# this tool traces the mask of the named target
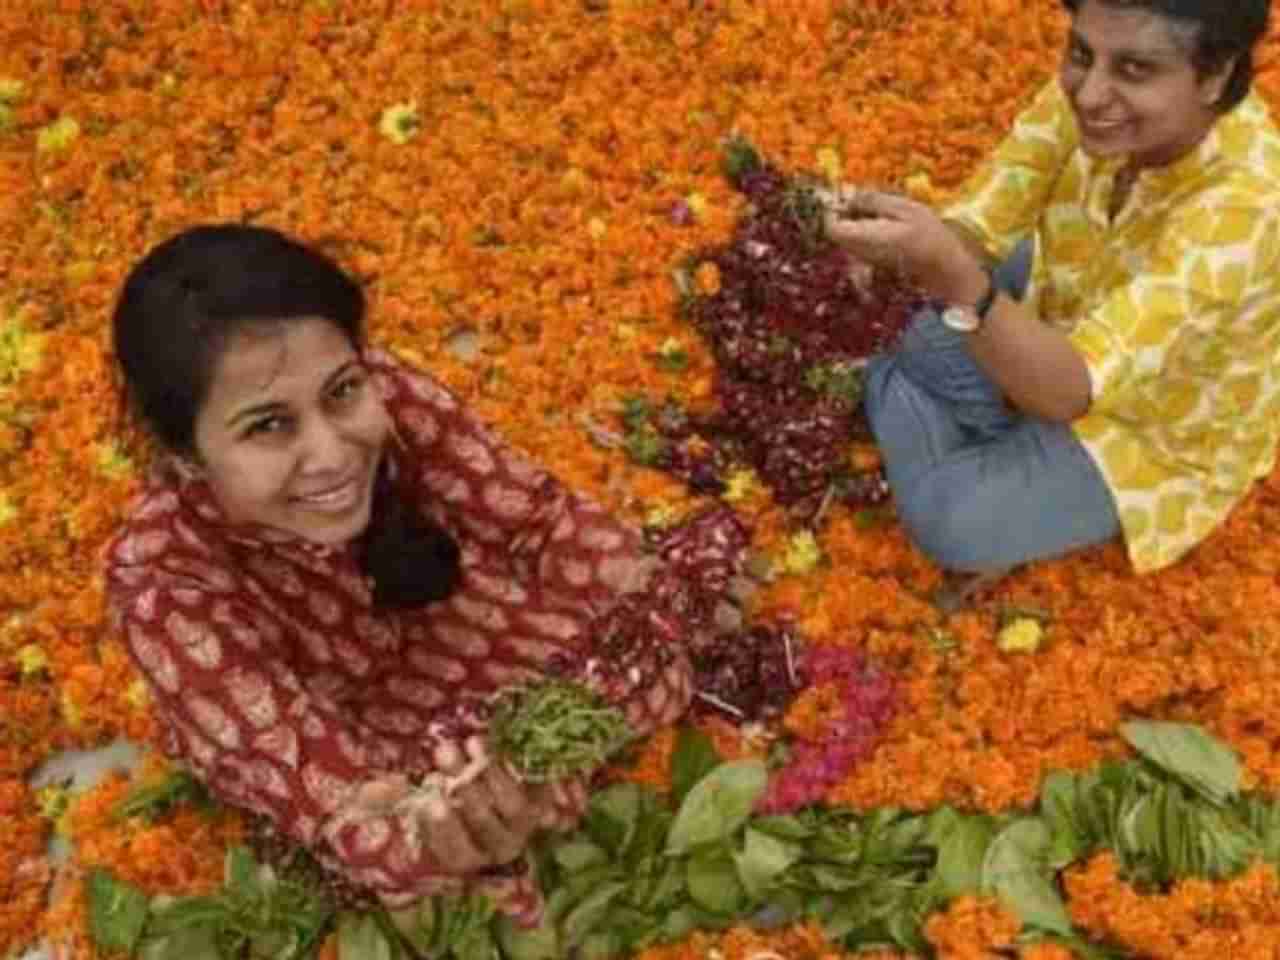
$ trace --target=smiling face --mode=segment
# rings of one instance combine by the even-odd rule
[[[338,545],[359,536],[368,526],[375,475],[390,429],[389,416],[354,347],[340,328],[325,319],[307,318],[280,323],[268,330],[252,329],[233,337],[217,363],[208,394],[195,422],[196,451],[213,494],[232,523],[269,525],[321,544]]]
[[[1222,94],[1232,64],[1228,62],[1220,71],[1202,77],[1191,60],[1199,27],[1143,9],[1112,5],[1104,0],[1084,0],[1073,17],[1060,79],[1075,113],[1084,150],[1096,157],[1131,155],[1136,166],[1167,165],[1193,149],[1203,139],[1219,115],[1213,106]]]

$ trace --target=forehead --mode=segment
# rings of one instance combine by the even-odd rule
[[[1129,54],[1162,59],[1187,59],[1194,48],[1199,27],[1193,22],[1173,19],[1148,9],[1115,5],[1101,0],[1084,0],[1072,19],[1071,33],[1094,50],[1117,55]]]
[[[338,368],[356,357],[356,352],[344,333],[330,321],[316,318],[305,318],[263,327],[250,327],[232,337],[215,365],[207,402],[209,407],[224,409],[252,402],[287,401],[317,388]]]

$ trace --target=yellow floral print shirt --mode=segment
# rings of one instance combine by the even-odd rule
[[[1028,299],[1043,320],[1066,331],[1088,364],[1092,387],[1091,410],[1072,427],[1099,465],[1115,497],[1132,564],[1140,573],[1172,564],[1222,522],[1256,479],[1274,467],[1280,408],[1280,135],[1256,93],[1220,119],[1195,151],[1165,168],[1143,170],[1114,223],[1107,214],[1114,181],[1126,158],[1092,159],[1081,149],[1073,114],[1056,80],[1045,86],[986,164],[975,173],[944,216],[976,233],[994,254],[1006,256],[1019,238],[1033,234],[1037,247]]]

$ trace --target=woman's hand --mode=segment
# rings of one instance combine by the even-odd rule
[[[498,765],[493,765],[449,798],[440,797],[439,802],[427,806],[422,814],[421,831],[424,844],[434,859],[450,873],[468,873],[508,863],[523,853],[532,834],[542,827],[552,812],[551,797],[545,788],[527,788]]]
[[[826,218],[827,234],[854,257],[882,268],[902,271],[935,296],[950,302],[976,302],[986,289],[987,281],[981,265],[966,246],[931,208],[907,198],[882,192],[844,188],[833,193]]]
[[[674,661],[662,669],[652,681],[639,689],[623,706],[627,721],[636,732],[647,734],[660,727],[675,723],[687,710],[692,697],[692,668],[687,655],[679,651]]]

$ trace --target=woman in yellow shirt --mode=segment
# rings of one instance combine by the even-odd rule
[[[943,216],[904,198],[862,190],[846,195],[828,219],[831,232],[853,255],[873,263],[901,265],[948,307],[919,316],[896,352],[875,359],[868,370],[867,407],[903,523],[922,548],[950,570],[989,573],[1123,535],[1135,570],[1143,573],[1173,563],[1220,524],[1257,478],[1273,469],[1280,414],[1280,135],[1252,87],[1252,50],[1266,28],[1270,0],[1063,0],[1073,19],[1060,75],[1044,89]]]

